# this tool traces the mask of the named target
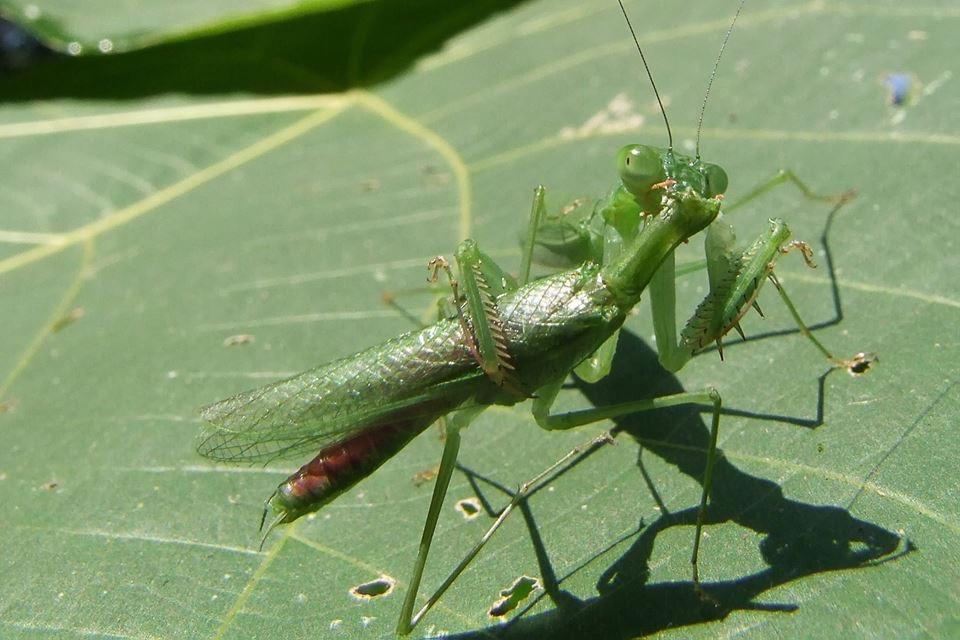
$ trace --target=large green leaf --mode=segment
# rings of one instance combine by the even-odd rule
[[[242,26],[262,23],[312,12],[333,10],[368,0],[227,0],[196,2],[180,0],[146,3],[81,3],[59,0],[41,3],[19,0],[0,0],[0,15],[18,22],[51,48],[70,55],[91,55],[116,53],[172,40],[180,40],[202,34],[229,31]]]
[[[664,142],[664,130],[616,5],[610,2],[471,3],[467,15],[434,2],[386,4],[378,14],[350,9],[109,58],[54,62],[3,82],[0,253],[0,423],[1,635],[8,637],[236,638],[388,637],[395,623],[431,491],[412,478],[437,463],[441,443],[431,429],[370,478],[313,517],[274,533],[257,552],[261,500],[303,459],[254,469],[214,466],[194,454],[197,406],[368,346],[408,328],[407,321],[380,303],[381,293],[420,286],[426,260],[470,234],[511,269],[519,260],[516,239],[536,183],[546,183],[555,203],[603,193],[614,181],[613,152],[628,141]],[[515,515],[416,632],[521,637],[866,637],[955,636],[960,633],[956,440],[960,304],[956,164],[960,133],[960,93],[953,68],[959,12],[949,2],[749,2],[728,47],[708,108],[702,153],[729,170],[733,198],[784,166],[823,192],[860,191],[828,224],[829,209],[784,186],[731,217],[746,240],[775,215],[789,220],[798,237],[815,241],[828,230],[816,272],[789,256],[777,274],[821,339],[842,354],[875,350],[882,360],[868,376],[832,375],[769,290],[760,299],[768,318],[749,316],[743,327],[755,338],[697,358],[675,378],[656,366],[645,309],[623,334],[614,374],[600,385],[565,390],[562,407],[585,406],[714,384],[723,393],[722,451],[700,571],[719,608],[699,604],[690,587],[688,563],[707,433],[703,414],[682,410],[621,421],[618,443],[579,460],[530,499],[526,519]],[[574,433],[544,434],[522,406],[486,412],[468,431],[424,579],[427,590],[438,582],[492,521],[485,513],[467,522],[453,505],[479,492],[499,508],[514,487],[608,424]],[[631,4],[638,32],[669,105],[678,148],[689,149],[706,80],[734,6],[704,2]],[[522,574],[551,585],[523,603],[511,626],[488,619],[488,607]],[[916,91],[907,105],[891,107],[884,77],[910,73]],[[360,601],[348,591],[383,574],[399,581],[392,594]],[[704,293],[701,277],[689,276],[679,288],[686,309]],[[225,347],[227,337],[250,334],[254,342]],[[424,310],[429,298],[411,295],[403,303]],[[699,240],[681,249],[685,260],[698,255]]]

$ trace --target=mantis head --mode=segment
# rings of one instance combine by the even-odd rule
[[[669,149],[658,148],[640,144],[624,146],[619,152],[617,159],[618,171],[624,188],[632,194],[643,211],[649,213],[660,209],[665,191],[695,196],[702,200],[718,200],[728,187],[728,179],[726,173],[720,166],[678,154]]]

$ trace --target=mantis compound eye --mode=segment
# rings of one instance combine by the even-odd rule
[[[711,198],[724,193],[728,186],[728,178],[726,172],[719,166],[712,164],[704,164],[705,190],[705,196]]]
[[[651,186],[666,179],[666,174],[664,168],[663,150],[658,149],[644,145],[628,145],[620,150],[618,157],[618,170],[624,186],[635,196],[639,198],[645,197]]]

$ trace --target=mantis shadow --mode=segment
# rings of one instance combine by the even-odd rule
[[[694,591],[692,581],[649,584],[649,564],[657,535],[677,525],[692,529],[696,521],[696,506],[672,513],[662,507],[658,519],[642,528],[628,550],[602,573],[597,582],[597,596],[583,600],[561,589],[565,577],[557,577],[541,540],[530,505],[521,503],[540,567],[545,596],[557,604],[554,610],[532,615],[520,614],[509,623],[454,636],[458,638],[488,637],[505,638],[633,638],[669,628],[721,620],[736,610],[794,611],[798,605],[757,603],[756,599],[765,592],[780,585],[828,571],[865,568],[913,551],[913,546],[893,532],[853,516],[846,508],[809,504],[786,498],[779,484],[742,472],[718,452],[707,524],[733,522],[764,537],[758,548],[767,567],[749,575],[703,584],[715,603],[704,602]],[[615,420],[614,433],[632,437],[640,446],[640,454],[653,453],[700,484],[705,466],[709,432],[698,407],[677,407],[638,414]],[[634,335],[622,331],[612,373],[597,385],[577,383],[583,393],[596,406],[637,399],[637,389],[644,389],[644,396],[665,395],[683,391],[678,380],[659,366],[655,352]],[[638,467],[643,471],[642,458],[638,455]]]

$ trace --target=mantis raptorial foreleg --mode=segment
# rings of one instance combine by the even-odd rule
[[[706,239],[706,260],[700,265],[708,270],[710,292],[677,338],[675,304],[675,280],[677,272],[672,254],[665,260],[650,282],[649,289],[651,295],[654,327],[661,364],[670,371],[678,371],[696,352],[715,342],[722,359],[722,337],[734,328],[743,337],[739,321],[751,305],[758,310],[756,295],[767,278],[773,282],[801,332],[835,367],[845,368],[852,373],[863,373],[875,359],[872,354],[859,353],[851,358],[837,358],[813,335],[773,273],[776,260],[782,255],[799,249],[807,266],[814,267],[810,246],[800,241],[787,242],[789,232],[781,222],[772,220],[770,229],[745,249],[737,249],[733,228],[720,216],[709,227]],[[776,175],[755,188],[725,211],[754,199],[781,184],[793,184],[808,198],[841,206],[855,195],[852,191],[837,195],[817,195],[791,171],[781,171]],[[694,267],[684,271],[698,270]]]

